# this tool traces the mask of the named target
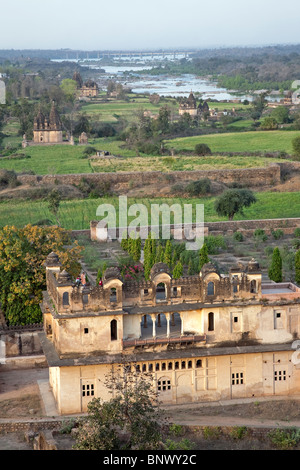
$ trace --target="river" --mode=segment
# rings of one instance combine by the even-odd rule
[[[217,86],[216,82],[189,74],[183,74],[178,76],[162,75],[155,76],[144,74],[138,74],[141,70],[152,69],[158,62],[156,57],[155,64],[151,64],[151,57],[143,61],[139,61],[133,60],[131,64],[130,61],[123,65],[120,59],[116,65],[102,65],[98,58],[93,64],[93,59],[83,60],[79,61],[73,60],[83,66],[87,66],[95,71],[95,79],[99,84],[100,88],[105,88],[108,80],[112,79],[121,83],[125,86],[129,88],[135,93],[147,93],[151,94],[155,93],[161,96],[187,97],[192,91],[197,98],[216,100],[220,101],[237,99],[242,100],[246,99],[250,101],[253,99],[253,95],[237,93],[237,91],[229,90]],[[271,101],[280,100],[277,94],[267,97]],[[105,69],[105,73],[99,71],[101,70]]]

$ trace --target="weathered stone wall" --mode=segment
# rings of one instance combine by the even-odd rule
[[[10,358],[22,356],[35,355],[43,354],[37,331],[41,331],[42,327],[41,325],[39,328],[34,331],[30,331],[30,329],[22,331],[21,329],[16,330],[12,329],[0,329],[0,339],[2,346],[1,351],[5,358]]]
[[[204,226],[208,228],[209,234],[229,234],[238,231],[242,232],[246,235],[250,235],[257,229],[261,229],[265,230],[266,234],[270,234],[272,230],[281,229],[285,234],[289,235],[293,234],[296,228],[300,227],[300,218],[290,218],[288,219],[270,219],[248,220],[227,221],[219,222],[206,222]]]
[[[23,184],[39,185],[44,184],[71,184],[76,185],[80,183],[83,178],[91,182],[109,183],[112,189],[128,189],[133,180],[136,186],[141,185],[157,184],[159,180],[163,184],[171,179],[175,182],[194,181],[204,178],[208,178],[214,181],[225,183],[230,183],[237,182],[252,187],[264,185],[271,185],[279,183],[281,174],[280,165],[272,164],[266,168],[254,168],[214,170],[177,171],[165,173],[150,171],[141,172],[103,173],[52,175],[19,175],[17,180]]]

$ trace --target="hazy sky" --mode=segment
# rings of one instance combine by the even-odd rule
[[[48,1],[38,0],[0,0],[0,49],[48,49],[66,48],[88,50],[100,50],[109,49],[114,50],[188,47],[199,48],[220,46],[253,45],[300,43],[299,21],[300,17],[300,0],[285,0],[284,2],[276,0],[152,0],[52,0]]]

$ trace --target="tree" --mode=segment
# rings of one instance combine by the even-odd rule
[[[205,264],[209,262],[208,252],[208,248],[206,244],[205,242],[199,251],[199,267],[198,265],[199,271],[200,271]]]
[[[82,248],[76,242],[71,247],[70,233],[58,227],[46,227],[28,225],[20,229],[13,226],[6,226],[0,230],[0,302],[8,325],[23,325],[41,322],[42,317],[39,305],[42,299],[42,292],[45,288],[45,269],[43,264],[48,254],[53,251],[58,254],[63,267],[74,277],[80,272],[80,265],[78,261]],[[64,248],[70,244],[70,248]]]
[[[269,278],[275,282],[282,282],[282,260],[280,252],[278,247],[275,247],[273,251],[271,264],[268,271]]]
[[[296,157],[300,158],[300,136],[296,137],[292,140],[292,143],[293,151]]]
[[[166,134],[169,130],[170,122],[169,124],[170,116],[170,109],[165,105],[160,108],[157,120],[155,122],[156,127],[157,125],[157,130],[163,134]]]
[[[88,404],[88,415],[81,421],[76,438],[75,449],[82,450],[150,450],[159,449],[161,445],[163,424],[165,420],[164,415],[160,409],[156,393],[153,387],[153,377],[149,374],[141,374],[134,365],[123,363],[118,369],[107,376],[105,382],[106,387],[113,398],[105,402],[99,398],[95,398]]]
[[[265,130],[274,130],[278,129],[278,123],[276,119],[270,116],[268,116],[264,118],[261,123],[261,128]]]
[[[300,284],[300,250],[297,250],[296,254],[295,255],[295,281],[299,286]]]
[[[279,106],[272,111],[271,116],[273,118],[277,121],[278,124],[282,124],[290,122],[289,121],[289,109],[284,106]]]
[[[71,79],[65,79],[63,80],[62,81],[60,87],[64,94],[65,98],[67,102],[74,103],[76,97],[77,91],[77,82]]]
[[[179,261],[178,261],[174,268],[173,273],[173,277],[174,279],[178,279],[182,276],[183,272],[183,267],[181,262]]]
[[[55,217],[58,225],[60,225],[58,217],[58,212],[61,200],[61,197],[58,191],[56,190],[52,190],[48,197],[48,208],[49,210]]]
[[[223,216],[228,216],[229,220],[233,220],[235,213],[243,213],[243,208],[248,207],[252,204],[256,202],[256,198],[252,191],[245,189],[229,189],[224,192],[215,202],[215,209],[218,215]]]
[[[251,117],[255,120],[259,119],[267,106],[268,103],[266,99],[267,93],[265,92],[257,96],[252,102],[251,107],[252,105],[252,110]]]
[[[169,267],[171,266],[172,256],[172,248],[171,241],[169,240],[167,240],[165,248],[164,257],[164,263],[166,263]]]

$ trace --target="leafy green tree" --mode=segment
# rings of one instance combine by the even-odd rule
[[[173,273],[173,277],[174,279],[178,279],[182,276],[183,272],[183,267],[181,262],[179,261],[178,261],[174,268]]]
[[[170,117],[171,113],[169,108],[167,108],[169,107],[165,105],[160,108],[158,117],[154,124],[156,125],[157,129],[157,131],[163,133],[161,134],[165,134],[169,132],[170,124]]]
[[[153,265],[152,264],[152,249],[151,236],[150,233],[145,241],[144,248],[144,271],[145,279],[148,280],[150,276],[150,272]]]
[[[77,276],[80,271],[80,265],[78,261],[82,248],[76,242],[73,246],[68,232],[58,227],[45,227],[28,225],[19,229],[13,226],[6,226],[0,230],[0,302],[8,325],[23,325],[41,322],[42,317],[39,305],[42,299],[42,292],[45,288],[45,269],[43,264],[48,254],[53,251],[57,253],[63,266],[73,277]],[[70,248],[64,248],[68,244]]]
[[[76,437],[76,444],[74,448],[78,450],[155,450],[161,447],[163,425],[167,422],[164,414],[160,408],[156,393],[153,387],[153,376],[136,371],[131,365],[121,364],[120,368],[106,377],[105,385],[113,397],[104,403],[100,398],[95,398],[88,404],[88,415],[80,423]]]
[[[166,263],[169,267],[171,266],[172,258],[172,248],[171,241],[169,240],[167,240],[165,248],[164,257],[164,263]]]
[[[76,97],[77,91],[77,82],[71,79],[65,79],[63,80],[62,81],[60,87],[64,94],[65,98],[67,102],[74,103]]]
[[[80,114],[79,118],[76,124],[74,129],[74,133],[75,135],[79,135],[83,132],[88,133],[90,132],[91,128],[88,117],[87,117],[85,113],[81,113],[83,114]]]
[[[275,247],[273,251],[271,264],[268,271],[269,278],[275,282],[282,282],[282,260],[280,252],[278,247]]]
[[[259,119],[263,112],[266,108],[268,103],[266,99],[267,94],[268,93],[264,92],[259,95],[253,100],[251,105],[252,109],[252,112],[251,117],[255,120]]]
[[[208,248],[205,242],[201,248],[200,247],[199,254],[199,267],[198,265],[199,271],[200,271],[205,264],[209,262],[208,252]]]
[[[297,250],[296,254],[295,255],[295,281],[299,286],[300,284],[300,250]]]
[[[52,190],[47,199],[48,199],[48,208],[49,210],[55,217],[58,225],[60,225],[60,223],[58,217],[58,213],[61,200],[61,196],[58,190]]]
[[[275,119],[278,124],[282,124],[290,122],[289,121],[289,109],[284,106],[279,106],[273,110],[271,114],[271,117]]]
[[[256,202],[256,198],[252,191],[245,189],[227,189],[215,202],[215,209],[218,215],[223,216],[227,216],[229,220],[233,220],[235,214],[239,213],[243,214],[243,208],[248,207],[252,204]]]
[[[278,129],[278,123],[275,118],[271,117],[272,116],[268,116],[264,118],[261,123],[261,128],[265,130],[274,130]]]
[[[300,136],[297,137],[295,137],[292,141],[292,145],[294,154],[299,160],[300,156]]]

